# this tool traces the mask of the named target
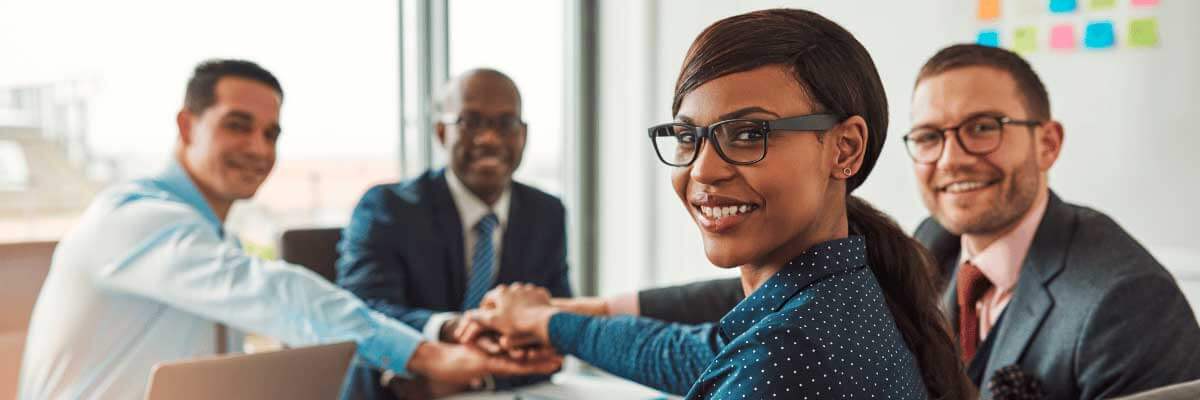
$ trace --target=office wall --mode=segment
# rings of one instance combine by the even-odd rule
[[[610,293],[735,273],[710,266],[703,254],[698,232],[670,188],[668,168],[657,163],[644,133],[649,124],[670,120],[671,92],[686,49],[704,27],[721,18],[751,10],[782,6],[812,9],[844,25],[871,51],[889,95],[891,127],[882,158],[866,184],[857,193],[893,215],[907,229],[912,229],[927,214],[919,200],[909,160],[898,138],[907,130],[913,78],[923,62],[938,49],[950,44],[973,40],[977,27],[972,2],[959,0],[763,1],[691,0],[629,1],[600,1],[600,243],[601,293]],[[1192,208],[1200,202],[1200,164],[1192,154],[1200,143],[1189,114],[1200,109],[1200,78],[1192,71],[1200,70],[1200,47],[1192,41],[1200,34],[1187,18],[1200,14],[1200,2],[1166,1],[1151,13],[1159,17],[1163,42],[1159,49],[1064,53],[1034,52],[1028,58],[1047,83],[1055,115],[1066,126],[1066,149],[1051,175],[1051,185],[1064,199],[1098,208],[1115,217],[1181,278],[1200,279],[1200,251],[1188,228],[1200,224],[1200,214]]]

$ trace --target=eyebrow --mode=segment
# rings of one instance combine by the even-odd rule
[[[752,106],[736,110],[719,116],[718,121],[722,121],[741,118],[747,115],[754,114],[768,114],[776,118],[780,118],[779,114],[758,106]],[[685,115],[678,115],[676,119],[684,123],[691,124],[695,124],[693,119]]]
[[[977,111],[969,114],[958,121],[957,126],[969,120],[982,116],[988,116],[1001,117],[1007,115],[1000,111],[992,109]],[[942,127],[931,123],[926,123],[913,126],[913,129],[926,128],[938,129]]]
[[[242,120],[253,121],[254,119],[253,115],[248,112],[237,110],[232,110],[223,117],[223,119],[237,119]]]

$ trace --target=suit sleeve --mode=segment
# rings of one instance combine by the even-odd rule
[[[1106,293],[1089,314],[1076,344],[1076,371],[1082,399],[1108,398],[1200,378],[1200,331],[1192,311],[1172,277],[1167,274],[1145,274],[1121,280]]]
[[[728,278],[697,282],[689,284],[644,290],[638,293],[638,306],[642,316],[669,322],[692,324],[711,322],[717,322],[745,297],[739,278]]]
[[[560,234],[556,235],[553,242],[547,247],[549,251],[546,265],[552,272],[549,278],[547,289],[552,293],[553,297],[565,298],[572,297],[572,291],[570,285],[570,276],[567,258],[567,234],[565,210],[559,202],[555,201],[557,211],[553,214],[555,223],[553,225]]]
[[[417,330],[422,330],[433,312],[430,310],[408,306],[404,292],[409,280],[404,260],[395,249],[396,243],[403,243],[405,235],[393,211],[388,206],[389,190],[384,186],[376,186],[367,192],[356,207],[339,245],[340,256],[337,263],[337,284],[360,298],[374,310],[401,321]]]

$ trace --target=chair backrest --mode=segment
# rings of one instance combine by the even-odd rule
[[[335,264],[338,257],[337,244],[341,238],[341,228],[317,228],[313,229],[297,229],[284,231],[280,239],[280,256],[286,262],[303,266],[317,273],[332,282],[336,281],[336,271]]]
[[[0,398],[10,396],[15,397],[20,365],[28,326],[32,310],[48,271],[56,242],[33,242],[28,243],[0,244],[0,305],[0,355]]]

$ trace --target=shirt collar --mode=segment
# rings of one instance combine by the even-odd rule
[[[178,160],[172,160],[163,172],[156,176],[151,178],[152,182],[161,189],[177,197],[183,202],[195,209],[202,215],[204,219],[216,228],[219,236],[223,237],[224,233],[221,222],[218,218],[210,205],[199,190],[190,176]]]
[[[494,213],[498,220],[498,225],[501,229],[506,226],[511,198],[511,185],[504,190],[493,206],[489,206],[480,199],[465,186],[451,169],[446,169],[444,175],[447,181],[450,193],[460,217],[465,227],[473,227],[485,216],[490,213]]]
[[[1022,218],[1016,227],[996,241],[989,245],[977,254],[971,255],[966,241],[962,239],[959,266],[970,260],[999,291],[1011,290],[1018,280],[1024,259],[1031,245],[1034,236],[1047,208],[1048,200],[1048,194],[1044,191],[1036,197],[1034,204]]]
[[[846,238],[819,243],[795,258],[740,303],[720,321],[721,332],[728,341],[738,337],[768,315],[779,312],[791,299],[811,284],[834,274],[865,267],[867,260],[865,240],[860,236],[850,236]]]

